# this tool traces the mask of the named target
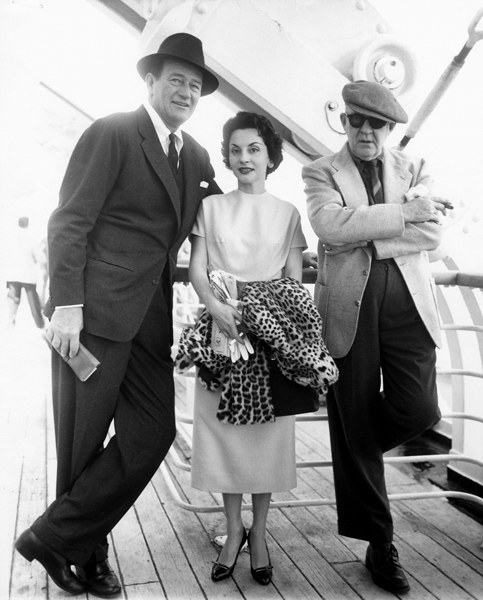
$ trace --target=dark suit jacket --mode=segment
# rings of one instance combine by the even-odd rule
[[[200,202],[204,196],[220,192],[208,154],[191,136],[183,133],[184,144],[181,153],[184,169],[184,197],[180,198],[178,187],[147,111],[142,106],[134,112],[115,114],[95,121],[81,137],[71,157],[61,188],[59,205],[50,218],[48,230],[50,261],[50,299],[45,313],[50,318],[55,306],[84,304],[84,329],[90,333],[116,341],[126,341],[133,338],[139,328],[168,261],[170,274],[174,277],[178,250],[192,228]]]

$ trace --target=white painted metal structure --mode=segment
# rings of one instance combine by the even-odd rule
[[[137,17],[146,21],[140,36],[140,45],[143,55],[156,52],[164,38],[178,31],[187,31],[203,40],[206,64],[220,79],[219,97],[238,109],[253,110],[268,115],[286,141],[288,147],[303,163],[310,156],[327,154],[338,150],[345,141],[339,117],[342,108],[341,89],[349,80],[372,79],[386,84],[404,105],[408,102],[416,79],[416,67],[414,55],[391,31],[390,26],[366,0],[125,0],[118,2],[97,0],[113,9],[119,4],[127,5]],[[342,23],[344,35],[340,35]]]

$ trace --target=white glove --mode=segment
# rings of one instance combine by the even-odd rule
[[[245,344],[241,344],[234,339],[230,340],[229,345],[231,359],[233,363],[237,361],[241,356],[245,361],[249,359],[249,354],[253,354],[254,350],[248,338],[244,337]],[[239,337],[243,337],[243,333],[241,333]]]

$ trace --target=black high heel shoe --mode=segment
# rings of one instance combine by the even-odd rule
[[[250,562],[251,574],[254,579],[261,585],[265,586],[271,583],[273,572],[273,568],[271,564],[270,557],[267,544],[266,545],[267,550],[267,554],[269,558],[269,564],[266,566],[260,568],[254,569],[252,565],[252,559],[250,543],[250,530],[247,537],[248,545],[250,552]]]
[[[229,577],[233,572],[235,568],[239,553],[244,545],[247,541],[247,533],[244,527],[242,539],[238,549],[237,554],[234,561],[232,565],[228,567],[228,566],[222,564],[217,561],[213,566],[211,575],[211,579],[216,582],[220,581]]]

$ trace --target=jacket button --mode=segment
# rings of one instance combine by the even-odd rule
[[[355,305],[358,306],[360,306],[361,305],[361,301],[357,300],[356,302],[355,300]]]
[[[364,276],[367,276],[368,275],[368,271],[366,270],[364,270],[363,273]]]
[[[159,280],[157,279],[153,279],[152,283],[155,285],[158,285],[159,284]]]

